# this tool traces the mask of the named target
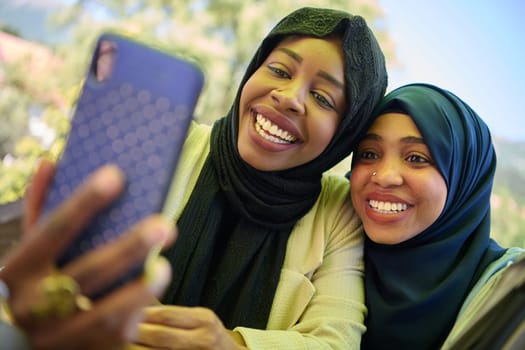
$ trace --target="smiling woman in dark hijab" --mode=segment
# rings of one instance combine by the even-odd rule
[[[171,261],[174,273],[171,285],[161,301],[164,305],[148,308],[137,342],[143,346],[170,348],[182,343],[202,345],[204,341],[215,342],[215,348],[234,348],[243,344],[251,349],[302,348],[358,348],[364,328],[362,234],[360,222],[349,204],[347,182],[344,178],[322,174],[348,156],[357,136],[364,130],[372,110],[384,95],[387,79],[384,57],[373,34],[362,17],[331,9],[301,8],[281,20],[261,43],[248,67],[229,113],[211,126],[193,124],[190,130],[169,197],[166,211],[175,221],[179,230],[177,244],[163,254]]]
[[[489,129],[480,117],[463,101],[449,91],[427,84],[412,84],[398,88],[387,95],[374,114],[376,118],[354,152],[350,178],[352,203],[362,220],[366,235],[365,244],[365,278],[366,304],[369,311],[366,321],[367,330],[363,338],[363,349],[436,349],[454,344],[454,336],[445,342],[453,327],[460,332],[480,306],[486,303],[502,272],[508,264],[523,256],[523,250],[519,248],[503,249],[490,238],[490,198],[496,166],[496,157]]]

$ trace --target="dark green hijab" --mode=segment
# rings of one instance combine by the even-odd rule
[[[348,156],[357,136],[363,131],[374,107],[384,95],[387,79],[384,58],[376,39],[361,17],[335,10],[316,8],[301,8],[282,19],[263,41],[252,59],[242,80],[233,105],[228,114],[215,123],[212,130],[210,153],[191,196],[178,222],[179,236],[176,243],[165,254],[172,263],[174,272],[172,282],[163,299],[166,304],[199,305],[213,309],[227,327],[244,326],[265,329],[285,254],[288,237],[296,222],[310,210],[321,192],[321,174]],[[345,62],[345,75],[347,110],[332,141],[321,155],[306,164],[285,171],[265,172],[253,168],[242,160],[237,149],[238,105],[242,87],[278,43],[286,36],[301,35],[324,37],[336,34],[342,37]]]
[[[369,312],[366,322],[367,330],[363,339],[363,349],[439,349],[452,327],[463,301],[486,267],[505,252],[490,237],[490,198],[496,165],[496,156],[488,127],[468,105],[450,92],[428,84],[412,84],[398,88],[387,95],[374,114],[378,116],[390,110],[410,115],[423,137],[436,164],[446,183],[448,191],[447,199],[442,213],[432,225],[418,235],[402,243],[394,245],[376,244],[367,238],[365,242],[365,272],[366,302]]]

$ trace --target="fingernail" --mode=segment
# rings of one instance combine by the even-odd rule
[[[144,281],[153,294],[158,297],[163,293],[169,282],[171,278],[171,267],[168,261],[162,257],[158,256],[151,260],[145,267],[143,278]]]
[[[45,163],[55,163],[55,160],[50,154],[46,153],[42,153],[35,161],[33,165],[34,170],[38,169]]]
[[[173,224],[164,217],[159,215],[154,217],[151,221],[149,221],[150,228],[143,230],[142,234],[145,240],[152,246],[163,246],[165,242],[172,239],[174,232]]]
[[[123,186],[124,178],[124,174],[117,166],[113,165],[107,165],[97,170],[93,175],[92,182],[95,189],[97,191],[104,194],[112,194],[121,190]]]
[[[56,157],[50,152],[46,150],[42,152],[41,153],[37,159],[36,162],[38,164],[45,160],[50,161],[56,161]]]

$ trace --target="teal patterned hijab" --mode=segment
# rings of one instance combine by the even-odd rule
[[[378,116],[388,111],[394,111],[410,115],[420,131],[447,186],[448,194],[444,209],[440,216],[432,225],[415,237],[396,245],[376,244],[367,238],[365,242],[365,266],[366,302],[369,312],[366,322],[367,330],[363,339],[363,349],[439,349],[451,328],[464,300],[472,287],[487,266],[505,252],[490,237],[490,198],[496,166],[496,157],[489,129],[483,121],[466,103],[450,92],[428,84],[410,84],[388,93],[374,114]]]

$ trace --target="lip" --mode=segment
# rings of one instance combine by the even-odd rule
[[[276,111],[272,108],[265,105],[259,105],[252,107],[251,112],[253,119],[257,113],[261,114],[263,116],[281,129],[286,131],[296,139],[295,143],[302,143],[304,138],[303,138],[301,133],[293,122],[285,115]]]
[[[372,200],[388,202],[402,203],[407,205],[409,207],[413,206],[413,204],[406,200],[405,200],[398,196],[391,194],[384,193],[378,192],[377,191],[371,193],[366,196],[366,201]]]
[[[263,106],[259,106],[256,108],[249,109],[249,117],[251,121],[251,126],[249,129],[249,136],[254,144],[268,152],[282,152],[296,147],[304,142],[297,128],[289,121],[287,117],[269,108]],[[292,143],[285,143],[281,144],[270,141],[260,136],[255,127],[256,114],[260,114],[283,130],[287,131],[291,135],[297,139]]]
[[[402,221],[410,214],[410,207],[406,210],[402,212],[383,213],[375,210],[366,203],[365,204],[365,212],[367,219],[379,224],[384,224],[386,223],[391,224]]]
[[[383,224],[386,223],[392,223],[404,220],[409,214],[413,206],[414,205],[403,199],[395,195],[375,192],[368,195],[363,203],[366,215],[369,219],[375,222]],[[381,212],[376,210],[369,205],[369,200],[397,203],[402,203],[407,205],[407,209],[403,211],[394,212]]]

